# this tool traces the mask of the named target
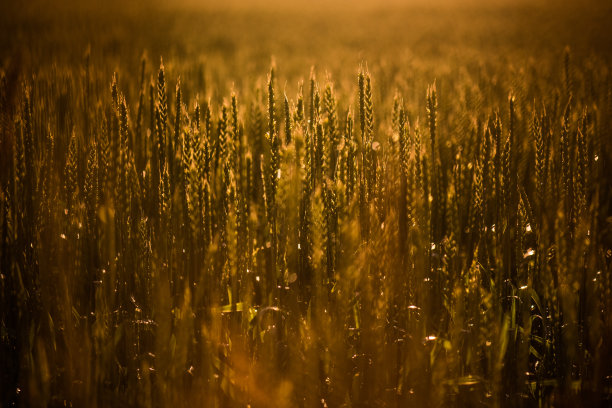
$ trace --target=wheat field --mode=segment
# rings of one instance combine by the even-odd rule
[[[568,407],[612,406],[612,6],[605,1],[571,2],[453,1],[311,2],[185,0],[173,5],[155,2],[90,2],[36,0],[25,5],[9,0],[0,23],[0,407]]]

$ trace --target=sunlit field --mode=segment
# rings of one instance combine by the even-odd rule
[[[9,0],[0,13],[0,407],[612,407],[612,5],[607,1],[509,1],[274,1],[90,2],[37,0],[23,4]]]

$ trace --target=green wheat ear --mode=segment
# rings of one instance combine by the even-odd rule
[[[113,104],[113,107],[118,107],[119,102],[118,81],[118,76],[116,72],[113,75],[111,86],[111,96]]]
[[[198,101],[196,97],[196,99],[194,107],[194,126],[198,133],[201,131],[201,117],[200,119],[201,113],[201,109]]]
[[[439,240],[440,236],[441,200],[442,197],[440,189],[439,176],[438,156],[437,147],[437,112],[438,104],[437,100],[436,83],[434,82],[427,90],[427,114],[430,138],[430,154],[431,168],[429,172],[430,181],[429,184],[431,191],[430,228],[430,241],[434,243]]]
[[[394,108],[396,117],[394,120],[394,125],[397,126],[400,173],[399,224],[399,230],[400,248],[406,250],[407,232],[408,226],[411,222],[410,205],[408,202],[409,174],[409,145],[406,113],[404,112],[403,102],[399,96],[395,96]]]
[[[584,108],[580,124],[577,131],[576,138],[577,150],[576,155],[577,159],[576,178],[576,194],[574,215],[578,217],[586,212],[587,208],[587,195],[588,187],[592,182],[588,179],[587,166],[588,159],[586,135],[587,133],[587,119],[588,113],[587,108]]]
[[[364,175],[365,198],[368,203],[373,201],[376,192],[377,172],[377,154],[374,149],[374,117],[370,74],[366,71],[360,70],[358,75],[360,118],[362,164]]]
[[[350,108],[347,112],[347,116],[345,122],[344,145],[343,151],[345,155],[344,166],[345,175],[344,176],[344,181],[346,188],[346,199],[349,204],[353,196],[356,183],[356,147],[357,143],[356,143],[353,129],[354,125],[353,117],[352,116]]]
[[[285,144],[288,145],[291,143],[292,139],[292,130],[293,126],[292,124],[290,108],[288,99],[286,93],[284,96],[284,102],[285,124]]]
[[[269,137],[271,138],[275,137],[276,130],[275,95],[274,91],[275,81],[275,72],[274,67],[272,67],[269,74],[267,87],[268,91],[268,120],[269,118],[268,129]]]
[[[99,187],[99,175],[98,152],[98,148],[95,140],[90,147],[87,159],[85,182],[84,188],[86,208],[88,229],[90,234],[95,234],[95,228],[97,217],[97,212],[100,194]]]
[[[477,234],[480,232],[482,226],[483,212],[483,199],[484,201],[483,192],[483,162],[478,161],[475,168],[474,175],[472,201],[470,216],[470,230]]]
[[[537,204],[540,209],[544,201],[544,187],[545,179],[544,175],[545,171],[545,159],[544,138],[541,121],[534,109],[534,114],[533,114],[531,130],[535,146],[535,171]]]
[[[573,188],[572,165],[572,161],[570,145],[570,118],[572,106],[572,97],[570,95],[563,114],[560,144],[561,179],[562,195],[564,202],[564,213],[566,221],[571,225],[572,223],[572,215],[571,213],[573,205],[573,193],[572,186]]]
[[[221,116],[218,123],[217,129],[217,133],[215,143],[213,147],[214,154],[213,162],[214,170],[217,171],[222,167],[226,157],[227,151],[227,136],[228,116],[227,107],[225,103],[224,103],[221,110]]]
[[[300,126],[302,131],[305,132],[304,119],[305,121],[305,106],[303,92],[303,83],[301,80],[299,86],[299,91],[295,108],[293,121],[295,124]]]
[[[309,110],[308,131],[311,135],[313,132],[316,113],[315,100],[315,96],[317,92],[315,75],[314,70],[314,66],[311,70],[309,82],[310,85],[309,90],[309,102],[310,100]]]
[[[435,161],[436,153],[436,137],[437,115],[437,109],[438,105],[437,101],[436,84],[435,82],[427,89],[427,106],[428,122],[430,134],[431,153],[431,157],[432,161]]]
[[[70,138],[67,158],[64,172],[65,178],[64,190],[66,195],[67,207],[70,211],[76,203],[78,187],[78,150],[76,134],[75,134],[74,129]]]
[[[239,154],[242,148],[241,144],[238,114],[238,103],[236,94],[233,91],[230,98],[229,119],[227,136],[228,157],[230,168],[237,178],[240,174],[240,161]]]
[[[338,148],[340,141],[340,135],[338,129],[337,104],[332,85],[328,83],[325,90],[324,97],[325,130],[326,138],[327,136],[326,146],[329,159],[328,176],[335,180],[336,178],[336,170],[338,159]]]
[[[141,157],[143,151],[146,152],[146,143],[144,146],[140,146],[142,135],[142,126],[145,98],[146,89],[145,88],[145,75],[146,59],[143,54],[141,61],[141,70],[139,90],[139,99],[137,111],[136,123],[136,127],[135,134],[136,142],[133,146],[139,158],[139,165],[142,160]]]
[[[157,88],[157,100],[159,109],[159,113],[161,118],[162,130],[165,134],[165,132],[167,121],[167,101],[166,90],[165,69],[163,63],[163,61],[160,57],[160,65],[158,73]]]

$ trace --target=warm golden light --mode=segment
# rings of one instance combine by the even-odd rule
[[[612,7],[608,1],[418,0],[268,0],[94,1],[8,0],[0,17],[0,407],[26,406],[123,407],[234,407],[609,406],[612,399],[611,241],[612,34]]]

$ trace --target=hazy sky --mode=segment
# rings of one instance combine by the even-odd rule
[[[477,7],[489,8],[499,6],[515,6],[519,5],[536,6],[544,4],[551,5],[573,5],[579,7],[591,7],[598,4],[604,6],[612,4],[609,0],[171,0],[132,0],[128,1],[120,0],[33,0],[24,3],[20,0],[5,0],[6,7],[10,10],[11,6],[19,8],[34,8],[43,14],[46,10],[60,8],[65,6],[83,8],[107,7],[112,4],[125,8],[149,8],[153,6],[160,6],[164,8],[173,8],[183,6],[212,9],[261,8],[296,9],[309,10],[372,8],[407,7]]]

